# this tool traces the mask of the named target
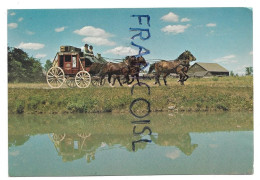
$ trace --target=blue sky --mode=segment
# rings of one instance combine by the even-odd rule
[[[130,31],[129,28],[148,28],[152,36],[147,40],[143,41],[136,38],[132,41],[150,50],[150,54],[143,56],[149,61],[155,61],[151,59],[160,59],[171,60],[177,58],[183,51],[188,50],[197,58],[197,62],[205,62],[218,63],[222,65],[231,72],[232,69],[235,73],[244,74],[246,66],[253,66],[253,39],[252,10],[245,8],[168,8],[138,9],[72,9],[46,10],[42,9],[34,10],[18,10],[12,9],[8,10],[8,46],[21,48],[31,56],[39,58],[43,65],[47,59],[53,59],[61,45],[70,45],[78,47],[83,47],[86,42],[94,46],[94,53],[100,53],[105,57],[113,58],[117,59],[129,55],[137,53],[137,48],[131,45],[131,38],[136,32]],[[139,26],[137,18],[129,16],[134,15],[148,15],[151,17],[150,24],[150,28],[146,23],[145,18],[142,19],[143,24]]]

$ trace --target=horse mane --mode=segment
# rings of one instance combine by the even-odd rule
[[[189,53],[190,55],[190,51],[186,50],[185,49],[185,53],[184,51],[181,55],[178,55],[180,56],[176,59],[185,60],[187,56],[186,53]]]

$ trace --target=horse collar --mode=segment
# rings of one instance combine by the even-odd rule
[[[125,60],[124,62],[128,67],[129,65]]]

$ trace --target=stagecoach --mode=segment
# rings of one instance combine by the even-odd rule
[[[100,54],[98,54],[96,58],[93,54],[88,54],[88,55],[84,57],[83,52],[82,53],[80,48],[78,48],[71,46],[61,46],[59,51],[56,55],[53,61],[52,67],[49,69],[46,75],[46,79],[48,84],[51,88],[60,88],[66,82],[67,86],[72,87],[87,88],[90,84],[91,82],[93,86],[98,86],[100,85],[99,80],[100,78],[94,74],[89,73],[90,67],[93,63],[99,63],[104,64],[108,62],[102,58]],[[102,86],[104,84],[104,80],[103,82]]]

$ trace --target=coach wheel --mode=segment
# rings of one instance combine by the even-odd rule
[[[64,82],[65,81],[65,77],[64,72],[60,67],[53,67],[49,69],[47,73],[46,78],[48,85],[52,88],[60,88]]]
[[[75,82],[78,87],[81,88],[86,88],[90,85],[91,81],[91,77],[89,73],[86,71],[81,71],[77,73],[75,78]]]
[[[98,77],[94,77],[96,78],[92,78],[91,81],[92,85],[95,86],[103,86],[105,83],[106,79],[105,78],[103,79],[101,85],[100,82],[100,78]]]
[[[71,88],[75,88],[76,86],[76,84],[74,78],[68,77],[66,80],[66,82],[67,86]]]

